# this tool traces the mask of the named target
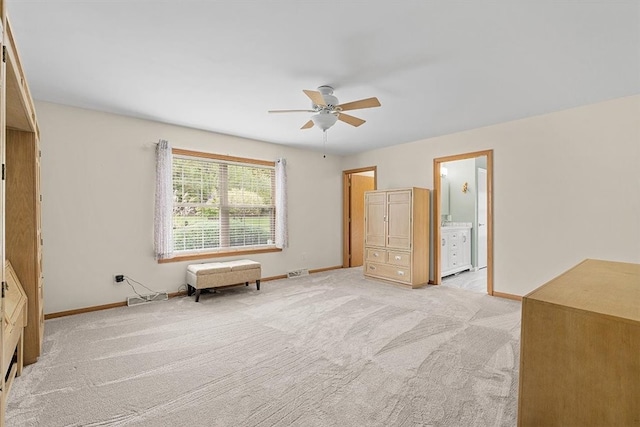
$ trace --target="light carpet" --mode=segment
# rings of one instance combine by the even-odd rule
[[[321,273],[299,278],[264,282],[260,288],[240,286],[201,296],[200,304],[187,297],[54,319],[46,321],[44,351],[38,363],[26,367],[11,389],[6,415],[8,426],[454,426],[512,426],[516,424],[520,320],[520,303],[463,290],[432,286],[413,290],[363,278],[360,267]]]

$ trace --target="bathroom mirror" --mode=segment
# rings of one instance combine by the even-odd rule
[[[446,176],[441,176],[441,216],[450,215],[449,188],[449,182]]]

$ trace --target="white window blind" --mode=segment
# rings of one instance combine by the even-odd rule
[[[176,155],[173,159],[173,186],[174,196],[173,219],[173,239],[175,252],[211,252],[263,246],[273,246],[275,238],[275,167],[181,155]]]

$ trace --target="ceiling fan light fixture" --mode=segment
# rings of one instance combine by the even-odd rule
[[[314,125],[325,131],[334,125],[338,119],[337,115],[332,113],[325,112],[321,112],[312,116],[311,119],[313,121]]]

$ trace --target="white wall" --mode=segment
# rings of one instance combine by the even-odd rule
[[[640,96],[633,96],[554,113],[372,151],[347,157],[343,160],[342,169],[350,169],[376,165],[378,189],[414,186],[433,188],[433,158],[489,149],[494,149],[494,259],[495,273],[494,290],[522,296],[586,258],[640,262],[640,102]]]
[[[153,221],[155,180],[154,143],[160,138],[169,140],[174,147],[267,160],[285,157],[288,165],[289,195],[290,247],[279,253],[250,255],[263,265],[263,277],[276,276],[297,268],[321,268],[341,265],[341,222],[342,208],[340,159],[308,151],[165,124],[41,102],[37,102],[36,107],[41,132],[42,170],[45,301],[45,314],[123,301],[133,292],[126,284],[114,284],[112,275],[123,273],[156,290],[174,293],[183,283],[187,262],[157,264],[153,257]]]

